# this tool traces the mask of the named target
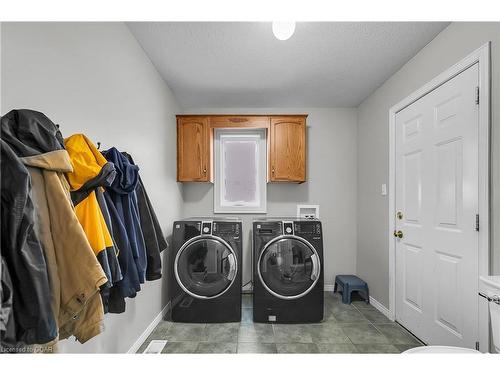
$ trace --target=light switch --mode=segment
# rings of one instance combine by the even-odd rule
[[[387,194],[387,186],[386,184],[382,184],[381,187],[381,194],[382,196],[386,196]]]

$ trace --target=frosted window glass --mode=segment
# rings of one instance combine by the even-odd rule
[[[215,129],[215,135],[214,154],[215,164],[214,199],[214,213],[266,213],[267,180],[267,154],[266,131],[262,129]]]
[[[249,141],[233,140],[224,140],[223,143],[224,156],[223,165],[224,170],[223,174],[224,178],[223,187],[223,205],[232,205],[236,204],[247,205],[254,205],[258,203],[258,189],[257,185],[258,171],[258,139]]]

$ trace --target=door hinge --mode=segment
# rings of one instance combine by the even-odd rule
[[[477,86],[476,89],[476,100],[475,98],[476,105],[479,105],[480,101],[480,93],[479,86]]]
[[[478,342],[476,342],[475,349],[479,351],[480,347],[480,343]]]
[[[479,214],[476,214],[476,218],[475,229],[477,231],[479,231]]]

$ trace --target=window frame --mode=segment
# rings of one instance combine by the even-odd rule
[[[249,214],[263,214],[267,213],[267,137],[267,129],[263,128],[240,129],[232,128],[216,128],[214,131],[214,164],[215,170],[214,189],[214,213]],[[258,156],[257,171],[258,177],[257,186],[260,199],[260,206],[237,205],[233,206],[222,205],[222,183],[224,180],[224,169],[222,153],[223,152],[222,137],[235,138],[256,138],[257,135],[259,139],[258,144]]]

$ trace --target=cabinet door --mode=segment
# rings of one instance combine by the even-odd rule
[[[210,181],[210,155],[208,118],[204,117],[181,117],[177,119],[177,180],[181,182],[188,182],[192,181],[205,182]]]
[[[270,181],[296,182],[300,183],[306,181],[306,125],[304,117],[271,117],[271,137],[270,141],[271,145],[270,160]]]

